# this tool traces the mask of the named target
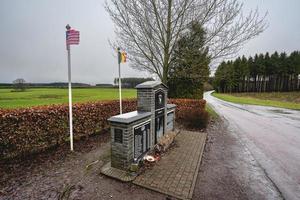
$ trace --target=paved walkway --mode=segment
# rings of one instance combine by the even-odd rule
[[[191,199],[193,192],[198,172],[205,143],[206,137],[206,133],[193,132],[187,131],[181,131],[181,133],[175,138],[176,144],[175,148],[170,151],[150,170],[148,170],[144,173],[136,178],[133,183],[149,189],[157,191],[177,198],[184,199]]]

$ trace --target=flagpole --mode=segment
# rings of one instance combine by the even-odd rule
[[[72,96],[71,73],[71,54],[70,45],[68,44],[67,43],[68,60],[68,87],[69,105],[69,122],[70,140],[70,148],[72,152],[73,150],[73,125],[72,108]],[[66,26],[67,30],[70,30],[71,27],[68,25]]]
[[[122,101],[121,86],[121,72],[120,65],[121,61],[120,48],[118,48],[118,63],[119,77],[119,96],[120,110],[120,114],[122,114]]]
[[[73,148],[73,127],[72,110],[72,91],[71,86],[72,88],[71,83],[71,56],[70,47],[68,44],[68,85],[69,101],[69,123],[70,127],[69,125],[70,131],[70,147],[71,151],[75,150]]]

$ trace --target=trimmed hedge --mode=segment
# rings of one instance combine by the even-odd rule
[[[0,160],[20,156],[25,156],[29,154],[43,151],[49,148],[63,143],[69,139],[68,118],[68,105],[54,105],[52,106],[44,106],[22,109],[4,110],[0,110]],[[76,104],[73,105],[73,115],[74,139],[78,139],[84,137],[94,134],[108,127],[108,118],[119,113],[119,101],[108,101],[106,102],[100,102]],[[123,100],[123,111],[128,112],[136,110],[136,100]]]
[[[209,114],[208,113],[205,109],[206,101],[202,99],[170,99],[169,102],[177,105],[176,112],[176,122],[181,124],[186,127],[184,128],[193,129],[201,129],[206,127],[208,123],[209,118]]]
[[[68,117],[68,105],[53,105],[51,106],[42,106],[23,109],[14,109],[10,110],[6,109],[0,109],[0,160],[8,159],[16,157],[23,157],[30,154],[41,152],[64,143],[69,140]],[[73,112],[74,140],[92,135],[99,132],[104,129],[108,128],[108,118],[119,113],[119,101],[105,101],[101,102],[89,103],[73,104]],[[188,127],[193,126],[202,126],[206,123],[204,116],[206,115],[205,106],[205,100],[179,99],[170,99],[168,103],[173,103],[177,105],[176,116],[176,121]],[[123,100],[123,113],[136,110],[137,105],[136,100]]]

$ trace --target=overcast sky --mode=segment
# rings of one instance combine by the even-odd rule
[[[79,46],[72,46],[72,76],[73,82],[98,83],[113,83],[113,78],[117,76],[117,61],[113,56],[113,52],[108,43],[109,39],[114,39],[114,26],[103,6],[105,0],[6,0],[0,0],[0,82],[5,82],[9,83],[18,78],[23,78],[28,82],[48,82],[67,81],[67,61],[65,43],[65,25],[69,23],[71,26],[80,31],[81,35],[81,41]],[[245,45],[240,54],[251,55],[262,52],[285,51],[289,53],[294,50],[300,50],[300,0],[244,0],[245,4],[245,10],[258,7],[262,13],[268,11],[268,18],[269,28],[259,36]],[[147,73],[135,71],[126,64],[122,66],[122,74],[124,77],[133,76],[147,76]]]

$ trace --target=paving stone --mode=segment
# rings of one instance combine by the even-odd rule
[[[128,182],[133,181],[136,176],[137,175],[133,175],[119,169],[118,169],[111,167],[111,163],[110,162],[108,163],[101,168],[101,173],[107,176],[120,180],[124,182]]]
[[[197,132],[185,131],[180,131],[182,132],[175,137],[176,147],[172,149],[160,160],[158,164],[153,167],[153,169],[145,171],[145,172],[137,177],[133,182],[134,184],[166,194],[180,199],[191,199],[194,188],[203,151],[206,139],[206,134]]]

